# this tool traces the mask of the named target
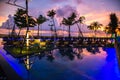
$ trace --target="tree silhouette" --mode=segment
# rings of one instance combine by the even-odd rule
[[[37,35],[39,38],[39,29],[40,25],[47,21],[47,18],[41,15],[39,15],[39,17],[37,19],[38,31]]]
[[[115,38],[117,36],[115,31],[118,26],[119,22],[118,23],[118,19],[115,13],[111,13],[110,16],[110,23],[108,25],[110,29],[110,32],[113,34],[115,34]]]
[[[22,28],[26,28],[27,27],[26,16],[26,10],[20,9],[18,8],[16,13],[14,15],[14,21],[16,25],[20,30],[18,34],[19,35]],[[33,27],[37,24],[36,23],[32,16],[28,16],[28,25],[29,27]]]
[[[63,25],[68,26],[68,30],[69,34],[68,36],[70,39],[71,36],[70,31],[70,27],[75,24],[75,21],[76,15],[77,14],[73,13],[69,16],[71,17],[63,18],[62,23]]]
[[[96,37],[96,32],[98,28],[101,28],[102,24],[101,24],[97,22],[95,22],[91,23],[88,27],[89,29],[94,30],[95,35]]]
[[[55,23],[54,19],[56,12],[56,11],[52,9],[53,10],[49,10],[47,14],[47,16],[49,16],[50,17],[52,21],[51,20],[52,24],[49,26],[51,26],[51,30],[52,28],[53,30],[52,25],[54,28],[55,37],[57,37],[57,35]]]
[[[77,25],[79,30],[79,36],[80,36],[84,37],[83,36],[81,29],[80,28],[82,23],[83,25],[83,21],[85,20],[85,17],[84,16],[80,16],[78,20],[76,22]],[[80,27],[79,25],[80,23]],[[78,25],[78,23],[79,23],[79,24]]]
[[[103,30],[106,34],[106,38],[107,36],[107,34],[111,32],[108,31],[110,31],[108,26],[105,26]]]

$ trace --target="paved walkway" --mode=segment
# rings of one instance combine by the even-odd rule
[[[6,75],[8,80],[22,80],[22,79],[14,70],[8,63],[0,53],[0,63],[0,64]],[[3,52],[0,51],[1,54]]]

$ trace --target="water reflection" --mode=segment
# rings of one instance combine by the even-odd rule
[[[115,50],[114,48],[110,48],[92,47],[83,48],[81,47],[74,47],[71,45],[63,45],[59,47],[53,46],[53,45],[52,44],[48,46],[44,52],[44,50],[39,53],[36,55],[32,55],[29,59],[31,60],[32,66],[31,70],[30,71],[30,79],[33,80],[71,80],[119,80],[120,74],[119,76],[118,70],[117,63],[116,59]],[[26,59],[25,57],[23,58],[16,59],[12,57],[9,55],[3,54],[6,52],[1,52],[1,54],[2,54],[9,59],[9,64],[13,65],[12,67],[18,69],[15,69],[21,77],[25,80],[27,79],[27,72],[25,69],[24,62]],[[93,51],[95,53],[90,53]],[[3,50],[2,47],[1,50]],[[55,49],[53,48],[54,47],[55,47]],[[21,70],[19,71],[16,70]]]

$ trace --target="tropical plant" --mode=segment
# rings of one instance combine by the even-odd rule
[[[63,25],[68,26],[68,30],[69,34],[68,36],[70,39],[71,36],[70,31],[70,27],[75,24],[76,21],[75,20],[76,16],[75,13],[73,13],[69,16],[71,17],[63,18],[62,23]]]
[[[26,10],[20,9],[18,8],[15,14],[14,15],[14,21],[17,27],[20,29],[18,35],[19,35],[22,28],[26,28],[27,26],[30,27],[34,27],[36,24],[36,22],[32,16],[28,16],[28,26],[27,24],[26,20],[27,22],[26,17]]]
[[[110,31],[108,26],[105,26],[103,30],[106,34],[106,37],[109,32]]]
[[[51,31],[53,29],[52,26],[54,27],[54,31],[56,38],[57,36],[57,35],[55,23],[54,19],[56,12],[56,11],[52,9],[53,10],[49,10],[47,14],[47,16],[49,16],[50,17],[52,21],[49,21],[53,23],[49,26],[51,26]]]
[[[40,16],[35,20],[37,20],[38,30],[37,36],[39,37],[39,29],[40,25],[47,21],[47,18],[42,15],[38,15]]]
[[[83,24],[83,22],[85,19],[85,17],[84,16],[80,16],[76,23],[78,27],[79,31],[79,37],[81,34],[82,38],[83,36],[81,29],[80,29],[82,25],[81,24]],[[79,23],[79,24],[78,25],[78,23]],[[79,25],[80,23],[80,26]]]
[[[89,29],[94,30],[95,35],[96,37],[96,32],[100,27],[101,29],[102,24],[101,24],[97,22],[95,22],[91,23],[88,27]]]
[[[111,34],[115,34],[115,38],[117,36],[115,30],[117,29],[118,25],[119,24],[118,19],[115,13],[111,13],[110,16],[110,21],[108,25],[110,29]]]

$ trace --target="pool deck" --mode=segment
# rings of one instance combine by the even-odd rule
[[[6,75],[7,76],[7,80],[22,80],[22,79],[14,70],[3,57],[0,53],[0,64]],[[1,50],[0,52],[1,54]]]

